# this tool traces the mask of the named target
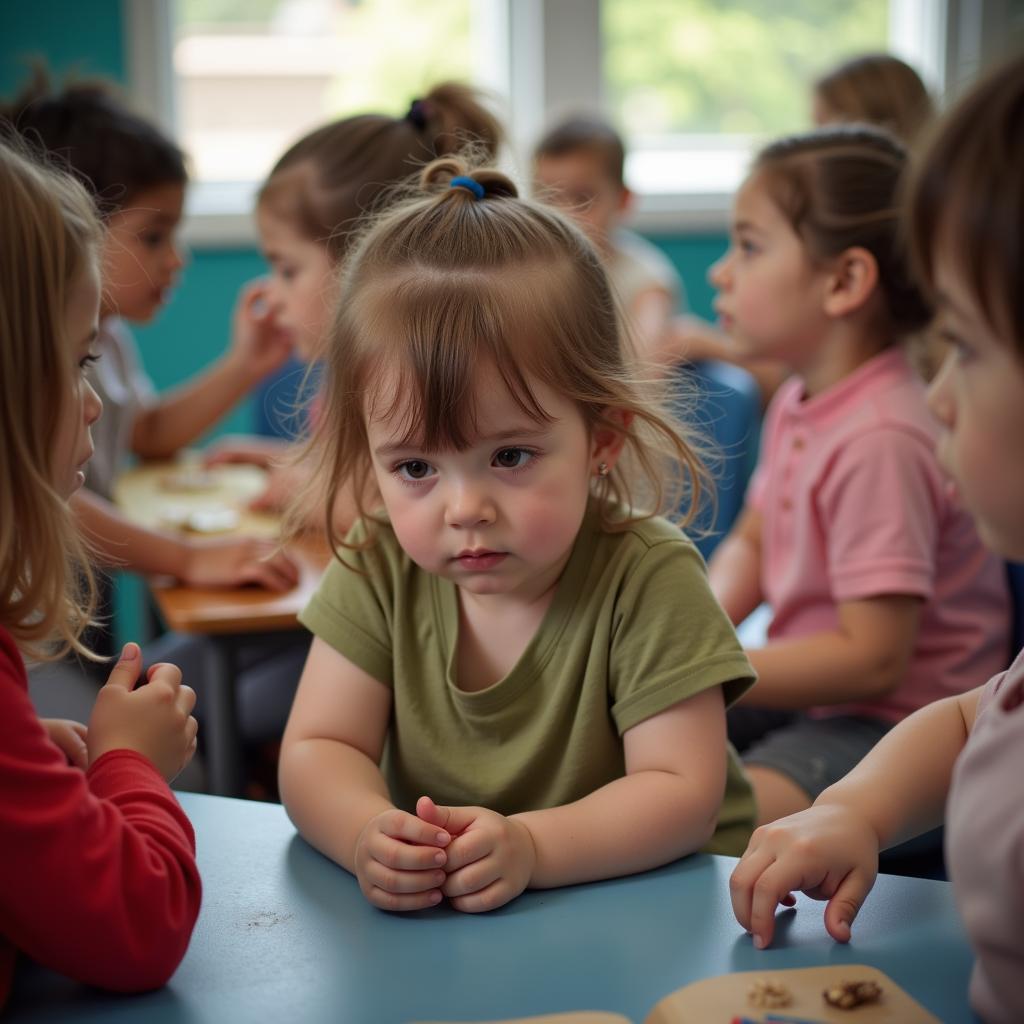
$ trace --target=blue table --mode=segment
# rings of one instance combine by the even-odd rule
[[[166,989],[139,997],[117,997],[85,988],[37,967],[21,968],[7,1018],[14,1021],[191,1022],[267,1021],[283,1024],[328,1021],[382,1024],[415,1020],[476,1020],[584,1009],[618,1011],[638,1022],[662,996],[691,981],[728,972],[863,962],[885,971],[947,1024],[974,1021],[965,1003],[971,956],[946,883],[882,875],[855,927],[853,944],[840,947],[824,934],[820,905],[800,897],[798,912],[783,914],[776,947],[757,952],[731,914],[727,885],[734,859],[699,855],[642,875],[560,890],[529,892],[501,910],[482,916],[464,916],[444,907],[412,916],[388,915],[367,905],[352,878],[299,839],[280,806],[183,793],[180,800],[195,824],[205,888],[202,912],[187,957]]]

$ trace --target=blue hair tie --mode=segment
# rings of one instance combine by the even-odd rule
[[[463,188],[472,193],[477,200],[482,200],[485,195],[485,189],[481,184],[472,178],[467,176],[456,176],[451,179],[450,184],[450,188]]]

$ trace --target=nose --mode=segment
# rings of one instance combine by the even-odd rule
[[[927,394],[927,402],[929,410],[938,422],[947,428],[953,425],[954,416],[953,385],[952,380],[956,355],[955,350],[950,350],[945,356],[938,372],[930,384]]]
[[[458,529],[470,529],[491,524],[496,519],[496,508],[485,489],[471,481],[459,480],[450,483],[445,506],[445,525]]]
[[[170,272],[176,272],[182,268],[187,262],[187,253],[185,248],[179,240],[176,239],[171,241],[169,247],[167,264]]]
[[[709,267],[707,276],[710,284],[714,287],[720,290],[724,290],[728,285],[730,277],[729,272],[732,254],[731,248]]]
[[[87,427],[91,427],[100,417],[102,413],[103,407],[102,401],[92,385],[88,381],[84,381],[85,392],[83,401],[85,422]]]

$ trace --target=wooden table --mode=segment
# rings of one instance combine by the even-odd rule
[[[286,548],[301,570],[299,585],[284,594],[253,587],[199,588],[182,585],[164,577],[147,581],[160,614],[169,630],[209,636],[216,661],[206,682],[203,715],[204,746],[210,789],[220,795],[239,795],[243,785],[241,746],[238,734],[235,695],[236,664],[239,647],[255,635],[299,629],[296,616],[308,602],[330,557],[325,541],[314,537],[293,542]],[[238,525],[215,536],[246,535],[273,538],[279,535],[279,517],[249,511],[247,505],[263,488],[265,473],[255,466],[223,465],[208,471],[216,486],[192,491],[168,489],[167,484],[183,469],[182,463],[146,463],[121,475],[115,486],[114,499],[120,510],[133,521],[154,529],[175,529],[174,521],[209,508],[230,508],[237,513]]]
[[[877,966],[946,1024],[970,1024],[976,1020],[966,1004],[972,956],[947,883],[881,875],[856,920],[850,945],[835,944],[823,930],[822,905],[798,894],[796,911],[782,911],[773,946],[759,951],[733,918],[727,885],[734,858],[693,856],[644,874],[555,890],[528,892],[497,912],[465,916],[444,905],[415,915],[388,914],[370,907],[351,876],[299,839],[281,806],[181,793],[181,803],[194,824],[204,889],[202,910],[187,955],[166,989],[133,998],[102,993],[22,962],[5,1019],[14,1022],[95,1022],[105,1024],[222,1024],[226,1022],[396,1024],[414,1021],[484,1021],[584,1009],[619,1013],[638,1023],[668,993],[699,979],[740,972],[852,964]],[[852,1010],[850,1024],[862,1018]]]

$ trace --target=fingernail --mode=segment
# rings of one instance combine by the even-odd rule
[[[139,654],[139,646],[133,642],[129,642],[123,647],[121,658],[122,661],[132,661],[136,660]]]
[[[435,891],[430,894],[430,903],[435,904],[439,903],[442,897],[441,891]]]
[[[441,865],[446,862],[446,856],[443,852],[439,851],[434,858],[436,864]]]
[[[755,948],[760,949],[765,948],[765,942],[763,938],[759,935],[755,935],[753,942]]]
[[[443,832],[438,832],[436,835],[436,840],[439,844],[446,845],[450,841],[450,837],[447,833]]]

